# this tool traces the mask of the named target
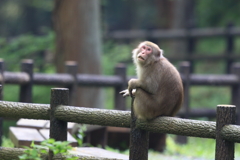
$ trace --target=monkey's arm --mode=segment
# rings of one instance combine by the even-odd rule
[[[131,94],[133,89],[141,88],[144,91],[150,95],[156,94],[158,88],[158,84],[156,82],[155,84],[153,80],[152,82],[150,78],[150,81],[141,81],[138,79],[131,79],[128,83],[128,88],[131,98],[133,95]]]
[[[130,96],[133,97],[133,91],[135,88],[135,92],[137,88],[141,87],[141,84],[139,80],[137,79],[130,79],[128,83],[128,91]]]

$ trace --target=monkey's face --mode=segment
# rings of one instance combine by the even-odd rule
[[[152,48],[144,44],[145,45],[140,46],[137,56],[137,59],[140,63],[145,62],[152,53]]]
[[[155,44],[151,42],[147,41],[140,43],[137,48],[133,50],[133,58],[134,62],[136,65],[147,66],[152,64],[159,60],[161,56],[162,52],[160,48]]]

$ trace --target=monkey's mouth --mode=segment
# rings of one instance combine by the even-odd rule
[[[142,56],[138,56],[138,59],[144,61],[145,60]]]

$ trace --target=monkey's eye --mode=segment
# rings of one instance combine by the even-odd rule
[[[146,50],[150,52],[152,50],[149,48]]]
[[[146,47],[144,46],[141,47],[144,49],[146,49]]]

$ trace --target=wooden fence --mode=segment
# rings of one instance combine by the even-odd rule
[[[113,31],[105,34],[105,38],[108,39],[121,41],[132,40],[146,40],[157,41],[178,40],[185,41],[187,46],[187,51],[185,55],[175,55],[172,57],[167,57],[172,61],[181,61],[186,60],[190,62],[192,67],[191,68],[191,73],[194,73],[194,63],[198,60],[210,60],[214,61],[219,60],[223,60],[226,64],[226,73],[230,73],[232,63],[235,61],[240,60],[240,55],[234,52],[235,47],[234,44],[235,38],[240,36],[240,27],[234,27],[231,23],[224,28],[194,28],[178,29],[172,30],[174,29],[166,30],[127,30]],[[215,38],[221,37],[225,39],[226,43],[226,48],[224,53],[218,55],[206,54],[208,53],[202,54],[197,55],[193,53],[196,52],[196,43],[198,39],[205,38],[209,38],[211,37],[217,37]]]
[[[53,138],[58,141],[67,141],[67,122],[71,122],[107,126],[124,127],[131,128],[130,137],[130,149],[129,160],[148,160],[148,144],[149,132],[163,133],[206,138],[212,138],[216,139],[215,160],[234,160],[234,142],[240,142],[240,126],[234,125],[236,116],[236,107],[233,105],[217,105],[217,117],[216,122],[194,120],[169,117],[160,117],[150,121],[144,121],[136,118],[133,111],[127,111],[111,110],[68,106],[69,100],[69,90],[65,88],[53,88],[51,91],[51,96],[50,105],[46,104],[23,103],[17,102],[0,101],[0,116],[10,118],[21,118],[50,120],[50,138]],[[13,148],[8,148],[0,147],[0,155],[1,159],[15,159],[23,153],[23,149]],[[48,155],[49,159],[54,159],[51,150]],[[82,159],[87,157],[78,157]],[[45,155],[46,160],[47,155]]]
[[[21,64],[21,72],[12,72],[4,71],[4,61],[0,59],[0,83],[4,85],[5,84],[15,84],[20,85],[19,101],[31,103],[32,101],[32,87],[35,85],[48,85],[52,86],[65,87],[69,88],[70,96],[70,100],[69,104],[72,105],[76,94],[75,92],[78,86],[84,86],[109,87],[113,87],[115,91],[114,108],[118,110],[126,110],[126,100],[118,93],[126,88],[127,81],[132,77],[127,77],[126,72],[126,68],[124,64],[120,64],[115,67],[115,75],[111,76],[96,75],[82,74],[77,74],[77,64],[74,62],[66,62],[66,73],[58,74],[53,74],[33,73],[33,69],[34,65],[32,60],[23,60]],[[195,117],[216,117],[216,111],[211,109],[191,109],[189,105],[189,91],[191,86],[202,85],[227,86],[231,87],[232,95],[231,104],[235,105],[240,108],[240,63],[235,63],[232,65],[231,74],[221,75],[206,75],[190,74],[190,64],[187,62],[182,62],[179,68],[183,82],[184,86],[184,98],[185,96],[184,103],[182,109],[178,115],[180,117],[186,118]],[[240,124],[240,112],[237,112],[237,124]],[[2,134],[2,118],[0,118],[0,137]]]
[[[115,75],[111,76],[86,74],[77,74],[77,64],[74,62],[66,62],[66,73],[59,74],[55,74],[33,73],[33,69],[34,65],[32,60],[23,60],[21,64],[21,71],[15,72],[4,71],[4,61],[0,59],[0,84],[13,84],[20,85],[19,102],[32,102],[32,89],[34,85],[56,86],[61,87],[66,87],[70,89],[70,104],[72,105],[74,100],[76,88],[80,86],[99,87],[113,87],[115,91],[114,108],[120,110],[126,110],[126,100],[118,93],[127,87],[127,83],[130,78],[133,78],[133,76],[126,76],[126,68],[124,64],[118,64],[115,68]],[[189,102],[189,90],[191,86],[203,86],[201,85],[210,86],[229,86],[232,91],[232,95],[231,104],[238,106],[240,106],[240,99],[237,97],[240,97],[240,63],[234,63],[231,68],[231,74],[215,75],[209,75],[190,74],[190,66],[189,62],[181,62],[179,68],[184,86],[185,95],[183,111],[178,116],[185,117],[215,117],[216,114],[214,110],[190,109]]]

